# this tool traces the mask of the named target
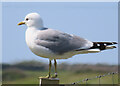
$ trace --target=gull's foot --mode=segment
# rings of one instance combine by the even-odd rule
[[[58,74],[57,76],[57,73],[55,73],[54,76],[50,77],[53,78],[57,78]]]
[[[44,77],[38,77],[41,78],[50,78],[50,75],[48,75]]]

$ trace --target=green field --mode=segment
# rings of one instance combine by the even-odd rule
[[[87,78],[91,78],[101,75],[106,74],[104,73],[96,73],[98,72],[94,73],[91,72],[87,73],[78,73],[67,71],[59,71],[58,75],[59,74],[58,78],[60,79],[60,84],[70,84],[77,81],[80,81]],[[39,84],[39,79],[37,78],[43,76],[47,75],[47,73],[45,70],[44,72],[38,71],[25,71],[23,72],[27,75],[23,78],[22,78],[14,80],[7,80],[2,83],[5,84]],[[104,84],[112,84],[112,75],[108,75],[110,76],[102,77],[101,79],[101,83]],[[98,79],[95,79],[88,81],[88,84],[98,84],[99,80]],[[116,73],[114,76],[114,83],[117,84],[118,82],[118,76]],[[84,82],[85,83],[80,83],[82,84],[86,83]]]
[[[8,64],[4,64],[3,67],[2,76],[3,84],[39,84],[39,78],[37,77],[43,77],[47,75],[48,73],[48,65],[43,63],[37,62],[21,62],[23,63],[19,63],[12,65]],[[71,83],[83,80],[87,78],[95,78],[97,76],[107,74],[113,72],[117,72],[118,68],[117,70],[118,66],[116,65],[104,65],[99,64],[95,65],[83,64],[76,64],[72,65],[64,64],[59,64],[58,67],[58,77],[60,80],[60,84],[71,84]],[[101,78],[100,80],[101,84],[113,84],[113,80],[114,82],[114,84],[118,84],[118,74],[114,74],[113,78],[112,79],[112,74]],[[96,79],[88,80],[87,83],[90,84],[97,84],[99,83],[99,79],[98,78]],[[78,84],[84,84],[87,82],[82,82]],[[53,70],[54,68],[52,67],[52,76],[54,71]]]

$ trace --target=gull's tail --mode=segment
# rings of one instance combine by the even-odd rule
[[[100,51],[103,50],[116,48],[117,47],[113,45],[118,43],[116,42],[93,42],[93,46],[89,49],[99,49]]]
[[[87,49],[79,49],[75,51],[79,51],[79,54],[92,53],[97,53],[103,50],[112,49],[117,47],[113,45],[118,43],[114,42],[93,42],[93,46]]]

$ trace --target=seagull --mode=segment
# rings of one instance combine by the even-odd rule
[[[58,76],[57,71],[57,64],[56,59],[66,59],[70,58],[75,55],[79,54],[96,53],[97,53],[104,50],[116,48],[117,47],[113,45],[118,43],[114,42],[93,42],[88,40],[75,35],[66,33],[56,30],[49,28],[44,27],[42,18],[41,17],[38,13],[31,13],[27,14],[23,22],[18,23],[18,25],[22,25],[25,24],[27,26],[25,38],[27,45],[33,53],[37,55],[38,56],[46,58],[50,59],[49,60],[49,74],[45,77],[48,78],[56,78]],[[51,61],[54,60],[55,72],[54,76],[51,76]]]

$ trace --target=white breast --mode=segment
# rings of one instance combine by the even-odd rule
[[[49,50],[49,49],[39,45],[35,44],[35,41],[37,37],[38,30],[32,28],[28,28],[26,31],[26,42],[31,51],[35,54],[42,57],[48,58],[52,58],[54,55],[54,53]],[[39,31],[40,31],[40,30],[39,29]]]
[[[34,30],[30,29],[27,29],[26,32],[26,39],[25,37],[26,41],[26,42],[29,48],[32,48],[33,46],[34,41],[34,37],[33,33],[34,35]]]

